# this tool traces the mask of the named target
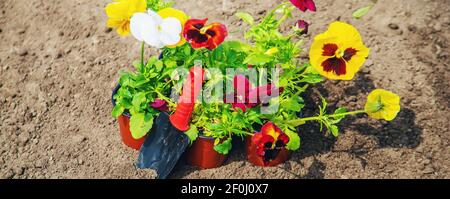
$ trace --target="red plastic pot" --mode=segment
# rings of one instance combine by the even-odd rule
[[[202,136],[200,135],[193,143],[191,147],[187,149],[186,156],[186,162],[190,165],[198,167],[202,169],[207,169],[216,168],[222,166],[227,157],[227,156],[219,153],[214,150],[214,138],[210,137]]]
[[[134,139],[132,136],[130,129],[130,117],[126,115],[120,115],[118,119],[120,132],[123,143],[129,147],[136,150],[140,150],[140,149],[143,144],[145,140],[146,136],[142,138],[138,139]]]
[[[266,167],[273,167],[283,163],[290,159],[291,155],[291,151],[288,150],[284,148],[279,150],[278,153],[275,158],[265,164],[263,157],[257,155],[257,147],[252,141],[252,137],[247,135],[246,140],[246,149],[248,161],[257,166]]]
[[[140,149],[144,142],[146,137],[145,137],[138,139],[134,139],[132,136],[130,129],[130,116],[128,113],[124,113],[116,120],[118,120],[121,137],[124,144],[129,147],[136,150],[140,150]],[[115,101],[113,96],[116,94],[120,87],[120,85],[119,85],[113,90],[112,97],[112,103],[114,107],[115,105]]]

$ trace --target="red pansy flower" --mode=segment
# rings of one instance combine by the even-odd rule
[[[166,101],[161,99],[157,99],[149,105],[151,106],[151,107],[155,109],[159,110],[163,112],[167,112],[169,109]]]
[[[264,125],[259,133],[255,133],[252,138],[252,142],[256,144],[257,150],[257,155],[263,157],[265,164],[276,158],[277,154],[278,154],[279,150],[286,146],[289,141],[289,137],[285,133],[281,131],[281,129],[271,122],[269,122]]]
[[[305,22],[307,21],[302,20],[298,20],[296,26],[297,24],[297,28],[301,31],[299,33],[300,35],[307,34],[308,32],[309,27],[309,23]]]
[[[192,47],[196,49],[205,47],[212,51],[214,49],[223,42],[228,34],[226,26],[222,24],[218,23],[213,23],[208,26],[205,25],[208,19],[191,19],[186,22],[184,27],[183,34],[184,38],[190,43]]]
[[[299,9],[304,12],[309,9],[310,11],[314,12],[316,11],[316,7],[314,1],[312,0],[290,0],[290,1],[293,5]]]
[[[235,91],[232,95],[225,100],[226,103],[231,103],[234,109],[240,108],[245,113],[248,108],[252,108],[260,104],[265,104],[269,102],[270,98],[278,96],[285,89],[281,88],[277,88],[276,86],[269,84],[259,87],[253,88],[248,79],[243,75],[236,75],[234,78],[233,84]],[[234,100],[230,102],[226,100],[230,97]],[[277,94],[272,97],[272,93]]]

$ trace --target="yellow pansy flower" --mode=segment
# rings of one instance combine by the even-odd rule
[[[108,4],[105,9],[106,13],[109,18],[107,22],[107,27],[115,28],[120,36],[125,36],[129,35],[130,31],[130,20],[133,15],[138,12],[146,12],[147,4],[146,0],[114,0],[114,2]]]
[[[365,46],[357,29],[351,25],[343,22],[333,22],[325,33],[320,34],[315,37],[309,53],[311,65],[322,75],[332,80],[351,80],[364,63],[369,54],[370,49]]]
[[[186,22],[189,18],[183,11],[172,8],[166,8],[159,11],[158,10],[158,15],[162,17],[164,19],[172,17],[178,19],[181,23],[183,29]],[[165,46],[169,48],[174,48],[178,46],[180,46],[186,43],[186,41],[184,37],[183,37],[180,32],[181,39],[177,44],[173,45]]]
[[[371,117],[375,119],[384,119],[388,121],[392,121],[397,115],[400,110],[400,97],[392,92],[381,89],[377,89],[368,94],[367,101],[365,105],[365,110],[367,114]]]

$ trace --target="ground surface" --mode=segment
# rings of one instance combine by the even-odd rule
[[[139,56],[139,45],[133,38],[121,39],[113,32],[105,28],[106,18],[103,9],[108,1],[74,0],[55,1],[33,0],[1,0],[0,5],[0,178],[154,178],[155,172],[133,168],[138,153],[122,145],[119,135],[117,123],[110,115],[111,108],[110,95],[118,77],[118,71],[126,67],[130,68],[130,63]],[[302,14],[297,12],[296,18],[305,18],[312,23],[305,48],[309,46],[312,36],[325,30],[327,24],[339,18],[355,25],[361,32],[366,43],[372,50],[370,57],[354,82],[327,82],[312,89],[310,93],[322,92],[334,106],[345,105],[351,109],[362,108],[367,93],[376,88],[384,88],[399,94],[402,98],[402,110],[397,119],[390,123],[377,121],[363,117],[347,119],[343,125],[342,135],[337,139],[327,138],[318,132],[316,126],[305,126],[300,129],[302,147],[288,162],[274,168],[261,168],[253,166],[246,161],[242,146],[237,146],[224,166],[216,169],[199,171],[180,162],[171,178],[450,178],[450,88],[450,0],[393,1],[379,0],[371,12],[360,21],[351,18],[352,10],[370,4],[369,0],[354,1],[348,0],[316,0],[319,12]],[[280,1],[262,0],[233,0],[224,2],[209,0],[177,1],[176,7],[184,10],[194,17],[206,17],[228,24],[230,30],[235,32],[229,37],[240,38],[238,30],[246,27],[232,15],[238,10],[247,11],[259,17]]]

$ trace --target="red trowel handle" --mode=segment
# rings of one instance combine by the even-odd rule
[[[183,87],[183,91],[178,103],[177,108],[174,114],[170,116],[170,121],[174,127],[181,131],[186,131],[190,129],[189,124],[195,104],[195,102],[201,90],[204,77],[204,71],[201,67],[195,66],[191,68],[191,69],[185,83]]]

